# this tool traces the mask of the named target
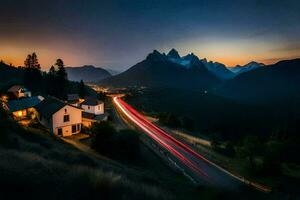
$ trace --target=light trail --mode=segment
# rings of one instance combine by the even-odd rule
[[[150,137],[156,141],[163,147],[180,160],[184,164],[193,171],[205,178],[209,183],[212,183],[212,177],[209,177],[208,174],[202,171],[194,160],[187,157],[182,153],[174,148],[173,146],[168,144],[169,143],[175,145],[179,149],[183,151],[189,155],[197,159],[201,160],[214,167],[222,172],[239,181],[255,188],[261,191],[266,192],[270,192],[271,190],[269,187],[256,183],[250,181],[242,177],[236,175],[226,170],[220,166],[212,162],[204,157],[193,150],[188,146],[181,142],[177,140],[173,137],[163,130],[159,128],[149,121],[146,117],[142,115],[132,107],[118,97],[114,97],[113,100],[120,110],[121,109],[124,114],[139,127],[147,133]]]
[[[126,116],[132,121],[139,127],[144,131],[153,139],[157,142],[163,147],[176,157],[184,164],[189,168],[193,170],[194,172],[203,177],[205,178],[207,182],[212,182],[206,178],[208,178],[207,174],[206,174],[199,169],[193,162],[188,159],[177,150],[175,148],[168,144],[160,138],[154,133],[149,128],[145,123],[138,119],[133,115],[131,115],[130,111],[129,111],[121,105],[121,103],[116,100],[117,98],[118,97],[114,97],[114,101]]]

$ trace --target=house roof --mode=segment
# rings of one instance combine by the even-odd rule
[[[95,117],[95,115],[91,113],[85,112],[83,110],[82,114],[82,118],[90,119],[94,119]]]
[[[26,109],[29,108],[37,106],[43,99],[43,97],[39,96],[32,96],[34,97],[24,98],[22,99],[9,101],[7,104],[7,106],[11,113],[12,112],[13,112]]]
[[[106,113],[98,115],[92,114],[93,113],[82,112],[82,118],[91,119],[91,120],[100,121],[104,120],[106,116],[107,118],[108,114]]]
[[[19,85],[15,85],[11,87],[8,89],[8,92],[16,92],[20,90],[21,89],[28,91],[27,90],[24,86]]]
[[[70,104],[76,104],[80,102],[79,100],[68,100],[67,103]]]
[[[95,105],[103,104],[103,102],[97,99],[90,97],[86,98],[82,103],[82,105],[97,106]]]
[[[68,94],[67,97],[68,101],[72,101],[77,100],[79,99],[79,95],[77,94]]]
[[[75,108],[78,109],[82,110],[82,109],[72,105],[65,103],[62,101],[56,98],[52,97],[47,97],[46,99],[35,107],[38,112],[44,117],[48,119],[52,117],[52,115],[67,105]]]

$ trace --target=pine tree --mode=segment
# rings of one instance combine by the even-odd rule
[[[32,58],[31,60],[31,55],[29,54],[24,62],[24,67],[28,69],[29,68],[31,68],[31,62]]]
[[[41,68],[39,63],[38,60],[37,56],[35,52],[33,52],[31,56],[32,68],[37,69],[39,69],[40,71]]]
[[[58,69],[56,73],[56,83],[57,83],[59,88],[61,88],[58,91],[58,95],[56,95],[60,98],[65,99],[67,95],[67,88],[68,84],[67,73],[65,69],[63,60],[61,59],[57,59],[55,65],[56,67],[57,65]]]
[[[42,77],[40,64],[39,64],[37,56],[35,52],[31,53],[33,54],[29,54],[24,62],[25,71],[24,78],[24,82],[25,86],[32,90],[34,92],[41,92],[42,88]]]
[[[61,59],[57,59],[55,64],[58,68],[57,73],[56,73],[58,77],[62,80],[67,80],[67,74],[65,69],[63,60]]]
[[[54,66],[52,65],[49,70],[49,73],[47,74],[54,76],[56,75],[56,71]]]
[[[83,80],[81,80],[79,86],[79,94],[80,98],[84,98],[86,94],[85,87]]]

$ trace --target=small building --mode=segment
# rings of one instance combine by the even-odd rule
[[[16,85],[12,86],[12,87],[8,89],[8,93],[9,93],[15,96],[16,98],[31,97],[31,91],[26,88],[23,86],[17,85]]]
[[[88,127],[90,127],[93,123],[102,121],[106,121],[108,118],[108,116],[106,112],[105,114],[104,104],[105,103],[101,101],[91,97],[87,97],[81,104],[81,106],[84,111],[82,113],[82,122],[83,126]]]
[[[82,114],[82,125],[85,127],[90,128],[92,124],[97,122],[106,121],[108,120],[108,114],[106,113],[102,113],[104,114],[97,115],[83,111]]]
[[[41,96],[34,96],[32,97],[24,98],[16,100],[12,100],[7,103],[6,105],[9,112],[12,113],[13,116],[15,120],[21,120],[26,118],[30,118],[31,119],[35,118],[36,114],[34,107],[38,105],[44,98]]]
[[[95,115],[99,115],[104,114],[104,102],[101,101],[91,97],[87,97],[81,104],[81,108],[84,109],[85,112],[90,113]]]
[[[41,124],[50,129],[50,131],[59,136],[70,136],[74,134],[80,133],[81,129],[82,119],[82,109],[78,107],[68,104],[60,100],[53,97],[49,97],[35,107],[38,113],[38,118]]]

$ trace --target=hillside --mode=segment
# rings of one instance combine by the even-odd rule
[[[111,75],[108,71],[104,69],[99,67],[95,67],[90,65],[84,65],[86,66],[76,67],[66,67],[66,70],[68,74],[68,79],[72,81],[77,81],[78,83],[81,79],[82,80],[85,82],[96,82],[106,78],[110,77]]]
[[[278,123],[278,119],[274,116],[272,111],[261,107],[245,105],[228,99],[210,94],[197,91],[165,88],[150,89],[146,90],[142,93],[135,93],[127,98],[128,102],[133,105],[139,110],[154,114],[166,112],[175,114],[178,118],[185,117],[189,117],[196,123],[196,129],[202,133],[208,134],[213,133],[218,133],[224,137],[224,139],[230,139],[239,138],[247,134],[252,133],[264,135],[269,132],[274,128],[274,124]]]
[[[135,199],[169,199],[169,195],[165,195],[166,191],[161,190],[155,186],[150,186],[157,181],[141,171],[131,169],[117,163],[104,158],[98,159],[82,152],[67,144],[63,143],[60,139],[52,137],[45,132],[32,128],[23,129],[11,121],[4,118],[4,114],[1,110],[0,121],[1,134],[0,137],[0,189],[1,197],[5,199],[14,199],[18,198],[33,199]]]
[[[24,85],[24,69],[20,68],[17,68],[13,66],[10,66],[4,63],[5,62],[0,62],[0,92],[2,91],[6,92],[8,88],[15,84]],[[67,86],[66,90],[70,93],[79,93],[79,89],[80,87],[79,82],[69,81],[67,81]],[[40,91],[38,91],[39,96],[40,95],[48,95],[45,90],[45,82],[47,81],[46,77],[44,81],[39,84],[43,86]],[[86,87],[86,91],[89,95],[93,96],[97,95],[95,91],[88,87]],[[52,82],[51,86],[55,85]]]
[[[226,82],[225,84],[216,91],[216,95],[217,94],[239,101],[246,103],[267,105],[271,103],[272,104],[287,104],[292,101],[294,97],[299,95],[300,87],[300,59],[281,61],[275,64],[263,67],[258,68],[248,72],[243,73],[239,75],[235,78]]]
[[[23,70],[19,69],[15,67],[11,66],[8,65],[3,62],[0,62],[0,89],[2,88],[6,88],[10,86],[11,85],[15,84],[19,84],[23,82]]]
[[[184,66],[170,60],[166,55],[159,52],[155,50],[150,54],[148,55],[146,59],[139,63],[135,65],[126,71],[118,75],[105,79],[99,83],[103,85],[118,86],[135,86],[158,87],[184,88],[205,89],[211,88],[219,83],[219,79],[215,75],[208,71],[204,65],[196,60],[192,60],[188,68],[184,67]]]

